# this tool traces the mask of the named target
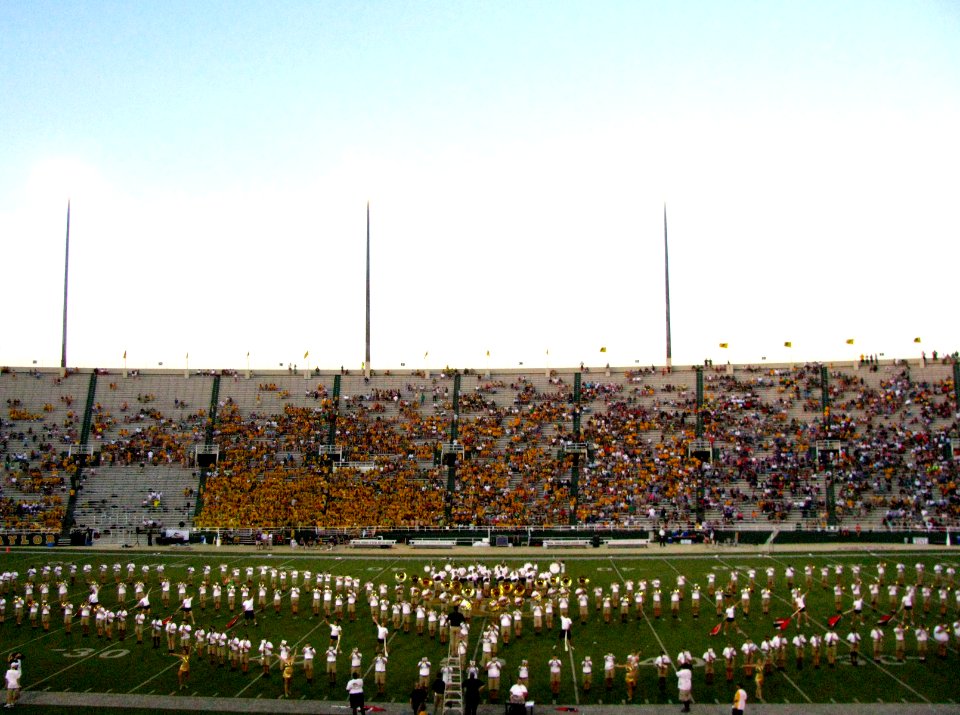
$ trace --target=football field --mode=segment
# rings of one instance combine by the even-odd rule
[[[495,649],[502,669],[501,703],[526,660],[531,700],[554,708],[678,704],[676,670],[681,652],[691,654],[695,703],[727,705],[741,682],[755,704],[839,704],[901,704],[905,711],[931,703],[954,705],[960,702],[960,654],[953,624],[959,620],[960,556],[950,550],[759,553],[734,547],[696,553],[656,547],[628,554],[591,549],[567,553],[547,550],[489,549],[426,554],[397,549],[388,551],[220,550],[15,550],[2,554],[4,573],[17,573],[16,588],[7,581],[0,643],[4,656],[22,653],[24,693],[58,693],[189,697],[189,709],[203,709],[203,698],[278,700],[285,692],[275,656],[265,674],[258,653],[262,641],[272,642],[277,655],[283,641],[296,658],[289,699],[342,708],[354,649],[358,649],[368,702],[387,707],[406,703],[424,657],[433,680],[450,648],[426,625],[418,635],[415,604],[432,595],[422,610],[440,612],[456,601],[471,602],[464,666],[475,660],[485,682],[483,631],[507,614],[520,617]],[[182,633],[175,634],[172,655],[164,632],[155,648],[149,622],[186,623],[177,592],[179,583],[193,600],[189,677],[182,688],[178,683]],[[194,636],[198,628],[251,642],[248,671],[231,665],[229,644],[222,659],[208,647],[198,652]],[[98,584],[98,601],[111,614],[127,611],[124,639],[115,619],[110,639],[97,633],[95,618],[84,636],[79,617],[91,594],[88,581]],[[759,698],[753,671],[744,666],[743,647],[749,640],[759,648],[776,636],[788,640],[781,660],[775,652]],[[386,687],[379,695],[373,680],[378,633],[368,600],[377,593],[377,612],[388,626]],[[140,644],[135,636],[135,582],[143,581],[152,606]],[[344,602],[340,646],[334,650],[335,680],[325,672],[338,593]],[[257,608],[256,625],[238,617],[246,583],[255,599],[263,582],[267,608]],[[824,646],[816,668],[810,639],[833,630],[839,637],[834,667]],[[30,621],[30,600],[50,605],[49,631]],[[632,700],[628,695],[624,666],[632,653],[639,660],[638,681]],[[70,634],[66,633],[57,580],[64,582],[74,613]],[[565,598],[573,621],[569,643],[560,638],[560,612]],[[394,622],[393,605],[411,602],[409,632]],[[316,649],[314,682],[308,682],[303,669],[303,648]],[[945,657],[939,657],[933,629],[943,623],[950,634]],[[809,622],[800,618],[787,576],[792,568],[792,587],[803,594]],[[707,683],[705,655],[711,647],[716,655],[713,683]],[[550,687],[551,661],[560,661],[560,686],[555,694]],[[655,660],[663,653],[670,657],[662,690]],[[727,646],[737,650],[730,682],[722,652]],[[346,612],[351,583],[357,592],[355,621]],[[922,624],[930,635],[924,660],[916,632]],[[301,586],[299,613],[293,614],[290,596],[294,583]],[[860,636],[858,664],[851,661],[850,633]],[[611,684],[605,682],[604,665],[608,658],[618,664]],[[903,623],[904,653],[896,655],[896,624]],[[903,595],[915,586],[914,608],[902,609]],[[171,583],[170,605],[161,603],[163,579]],[[860,622],[854,611],[857,587],[864,601]],[[325,619],[322,593],[329,588],[331,616]],[[199,593],[206,570],[209,583],[203,609]],[[583,662],[592,661],[592,684],[586,685]],[[320,616],[312,615],[314,589],[320,594]],[[16,625],[16,599],[24,600],[21,626]],[[213,584],[222,590],[220,610],[214,608]],[[792,639],[800,633],[808,640],[799,653]],[[537,633],[535,611],[544,611],[542,629]],[[727,623],[726,608],[736,606],[734,621]],[[554,608],[553,624],[547,623],[547,602]],[[882,633],[876,658],[872,634]],[[675,609],[670,604],[675,591],[682,592]],[[231,587],[235,592],[235,608],[228,607]],[[525,589],[523,574],[536,574]],[[584,611],[577,591],[587,595]],[[120,603],[120,582],[127,593]]]

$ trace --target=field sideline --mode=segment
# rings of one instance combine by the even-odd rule
[[[827,618],[835,614],[834,569],[842,565],[842,610],[850,610],[854,566],[858,564],[864,587],[876,576],[877,563],[887,563],[887,585],[895,579],[895,564],[904,563],[907,586],[916,580],[916,563],[925,565],[925,585],[933,585],[936,564],[947,570],[960,570],[960,553],[953,550],[917,547],[872,549],[864,544],[855,549],[752,550],[745,547],[714,549],[684,546],[654,547],[629,553],[592,549],[559,551],[511,548],[426,552],[398,548],[387,551],[302,551],[281,547],[265,553],[239,547],[94,550],[64,549],[13,550],[2,554],[3,571],[20,573],[20,592],[28,568],[71,563],[78,565],[76,584],[69,589],[69,600],[77,606],[86,596],[82,567],[88,563],[94,576],[108,566],[100,600],[108,609],[117,610],[113,564],[134,564],[137,578],[149,566],[152,605],[161,606],[155,568],[162,563],[172,584],[187,580],[187,567],[195,568],[193,596],[206,563],[217,581],[223,563],[229,580],[248,568],[298,572],[328,573],[386,586],[391,600],[430,565],[435,570],[504,564],[511,570],[533,563],[542,574],[562,567],[573,591],[580,586],[590,593],[586,623],[581,625],[574,602],[573,648],[563,650],[556,623],[552,632],[534,635],[529,600],[512,594],[506,599],[523,612],[523,634],[498,650],[504,664],[500,703],[524,658],[530,662],[530,691],[539,711],[568,707],[586,713],[662,711],[666,705],[679,710],[673,664],[661,693],[653,660],[663,649],[675,660],[682,649],[694,655],[694,712],[727,712],[734,688],[725,681],[722,658],[717,662],[715,683],[707,685],[701,657],[710,646],[719,654],[729,639],[707,634],[718,621],[713,600],[706,595],[707,573],[713,573],[721,589],[735,570],[742,587],[751,569],[757,574],[748,617],[735,620],[743,634],[730,632],[729,643],[738,649],[748,636],[758,644],[775,633],[774,619],[790,616],[793,609],[784,574],[789,565],[797,569],[797,585],[805,589],[803,567],[813,565],[816,579],[806,598],[812,623],[799,629],[794,618],[785,635],[825,633]],[[372,669],[377,633],[361,593],[355,624],[346,620],[335,685],[326,681],[323,658],[329,630],[323,619],[310,617],[310,589],[304,589],[298,618],[292,615],[286,588],[278,615],[271,606],[248,631],[255,655],[260,639],[287,640],[297,652],[309,641],[318,651],[314,684],[307,684],[298,660],[291,699],[282,700],[281,676],[275,664],[266,677],[253,662],[247,675],[193,656],[190,681],[185,691],[177,690],[177,658],[151,646],[149,628],[143,646],[134,643],[132,617],[125,641],[82,637],[76,618],[71,636],[66,635],[58,606],[52,610],[50,632],[13,624],[12,594],[7,593],[6,621],[0,628],[2,654],[24,653],[24,703],[57,712],[57,702],[73,712],[114,706],[126,709],[265,711],[345,713],[350,650],[355,646],[362,652],[367,701],[390,713],[405,713],[419,658],[427,656],[436,672],[447,649],[427,636],[390,628],[387,688],[382,698],[375,694]],[[811,667],[809,651],[802,669],[796,666],[792,646],[784,669],[768,675],[759,703],[738,659],[734,683],[743,680],[754,712],[879,712],[960,712],[959,643],[951,636],[946,660],[938,660],[932,637],[927,663],[919,662],[914,635],[908,634],[905,661],[894,658],[892,624],[887,626],[880,659],[860,658],[859,666],[850,665],[849,646],[841,640],[836,669]],[[609,626],[595,607],[595,590],[629,582],[648,582],[643,614],[631,607],[624,623],[615,610]],[[620,664],[633,651],[640,651],[641,667],[636,697],[628,704],[622,669],[609,690],[603,684],[603,656],[611,652]],[[853,629],[862,634],[862,655],[872,654],[869,632],[887,608],[887,593],[882,592],[875,612],[867,606],[865,624],[854,629],[850,613],[835,628],[843,640]],[[960,579],[955,579],[943,617],[939,612],[938,589],[934,588],[930,614],[918,603],[916,618],[932,631],[935,623],[960,621],[955,591]],[[500,609],[484,602],[474,613],[466,659],[481,660],[480,630]],[[221,613],[195,608],[196,627],[220,629],[232,618],[225,599]],[[563,662],[559,695],[553,696],[548,685],[548,662],[555,653]],[[680,575],[686,578],[686,592],[676,618],[671,617],[669,597]],[[762,616],[759,592],[766,582],[768,567],[775,570],[769,616]],[[661,618],[653,616],[653,579],[660,579],[665,604]],[[594,662],[593,687],[585,692],[581,668],[588,654]],[[703,590],[699,618],[693,618],[690,592],[696,583]],[[99,692],[117,699],[110,704],[101,696],[92,707],[84,700]],[[503,713],[503,705],[482,706],[481,713]],[[820,583],[820,568],[829,568],[828,588]],[[163,615],[175,614],[174,604],[157,610]],[[120,696],[146,697],[145,705]]]

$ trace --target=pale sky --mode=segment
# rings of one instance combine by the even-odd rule
[[[674,363],[842,360],[867,352],[902,357],[958,350],[956,290],[960,248],[960,3],[943,1],[719,2],[97,2],[9,0],[0,4],[0,239],[4,256],[0,293],[4,313],[0,365],[59,365],[66,205],[72,203],[68,362],[76,367],[109,366],[157,367],[229,367],[286,365],[359,368],[364,356],[365,205],[372,213],[372,367],[485,367],[664,364],[663,205],[669,218]]]

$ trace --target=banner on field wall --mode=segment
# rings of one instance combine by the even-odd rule
[[[0,534],[0,546],[52,546],[57,544],[58,535],[53,533],[27,533],[17,534]]]

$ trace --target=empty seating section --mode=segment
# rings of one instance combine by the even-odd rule
[[[195,506],[198,478],[195,469],[178,465],[144,466],[110,466],[85,469],[84,483],[79,492],[73,516],[77,527],[93,529],[100,533],[118,532],[127,533],[147,527],[174,528],[191,525]]]
[[[574,372],[465,374],[461,378],[455,479],[451,493],[442,447],[450,441],[454,383],[452,374],[342,374],[338,401],[334,399],[334,375],[281,373],[249,378],[229,373],[221,378],[213,440],[221,453],[207,482],[197,526],[243,527],[312,526],[331,528],[460,525],[563,525],[571,522],[647,527],[663,521],[681,528],[693,526],[699,484],[703,484],[706,523],[716,527],[751,524],[814,528],[824,525],[828,483],[833,483],[838,515],[847,529],[958,525],[957,469],[944,440],[958,436],[951,364],[830,366],[828,412],[821,408],[821,365],[704,368],[703,436],[716,450],[709,464],[687,454],[697,426],[696,373],[691,368],[582,371],[579,436],[574,434]],[[110,513],[131,511],[138,521],[149,518],[141,503],[149,490],[162,490],[170,498],[163,522],[189,522],[197,469],[190,467],[194,446],[204,442],[213,377],[158,374],[137,376],[101,375],[97,384],[90,440],[101,454],[100,466],[86,471],[75,516],[96,524],[111,522]],[[60,455],[78,442],[90,373],[59,378],[50,373],[18,371],[0,375],[0,395],[7,404],[3,419],[5,526],[61,517],[72,464]],[[820,440],[840,440],[843,452],[818,462],[813,449]],[[321,456],[332,431],[342,466]],[[579,465],[576,497],[571,479],[575,459]]]
[[[2,455],[4,472],[0,502],[0,522],[5,530],[42,529],[59,531],[69,497],[70,475],[76,468],[62,455],[78,443],[90,375],[71,374],[64,378],[34,370],[15,371],[4,368],[0,373],[0,451]]]
[[[123,375],[105,374],[99,377],[93,408],[90,443],[100,452],[100,464],[126,466],[144,463],[156,466],[187,466],[192,458],[194,445],[203,444],[213,380],[209,375],[197,375],[187,378],[168,375]]]

